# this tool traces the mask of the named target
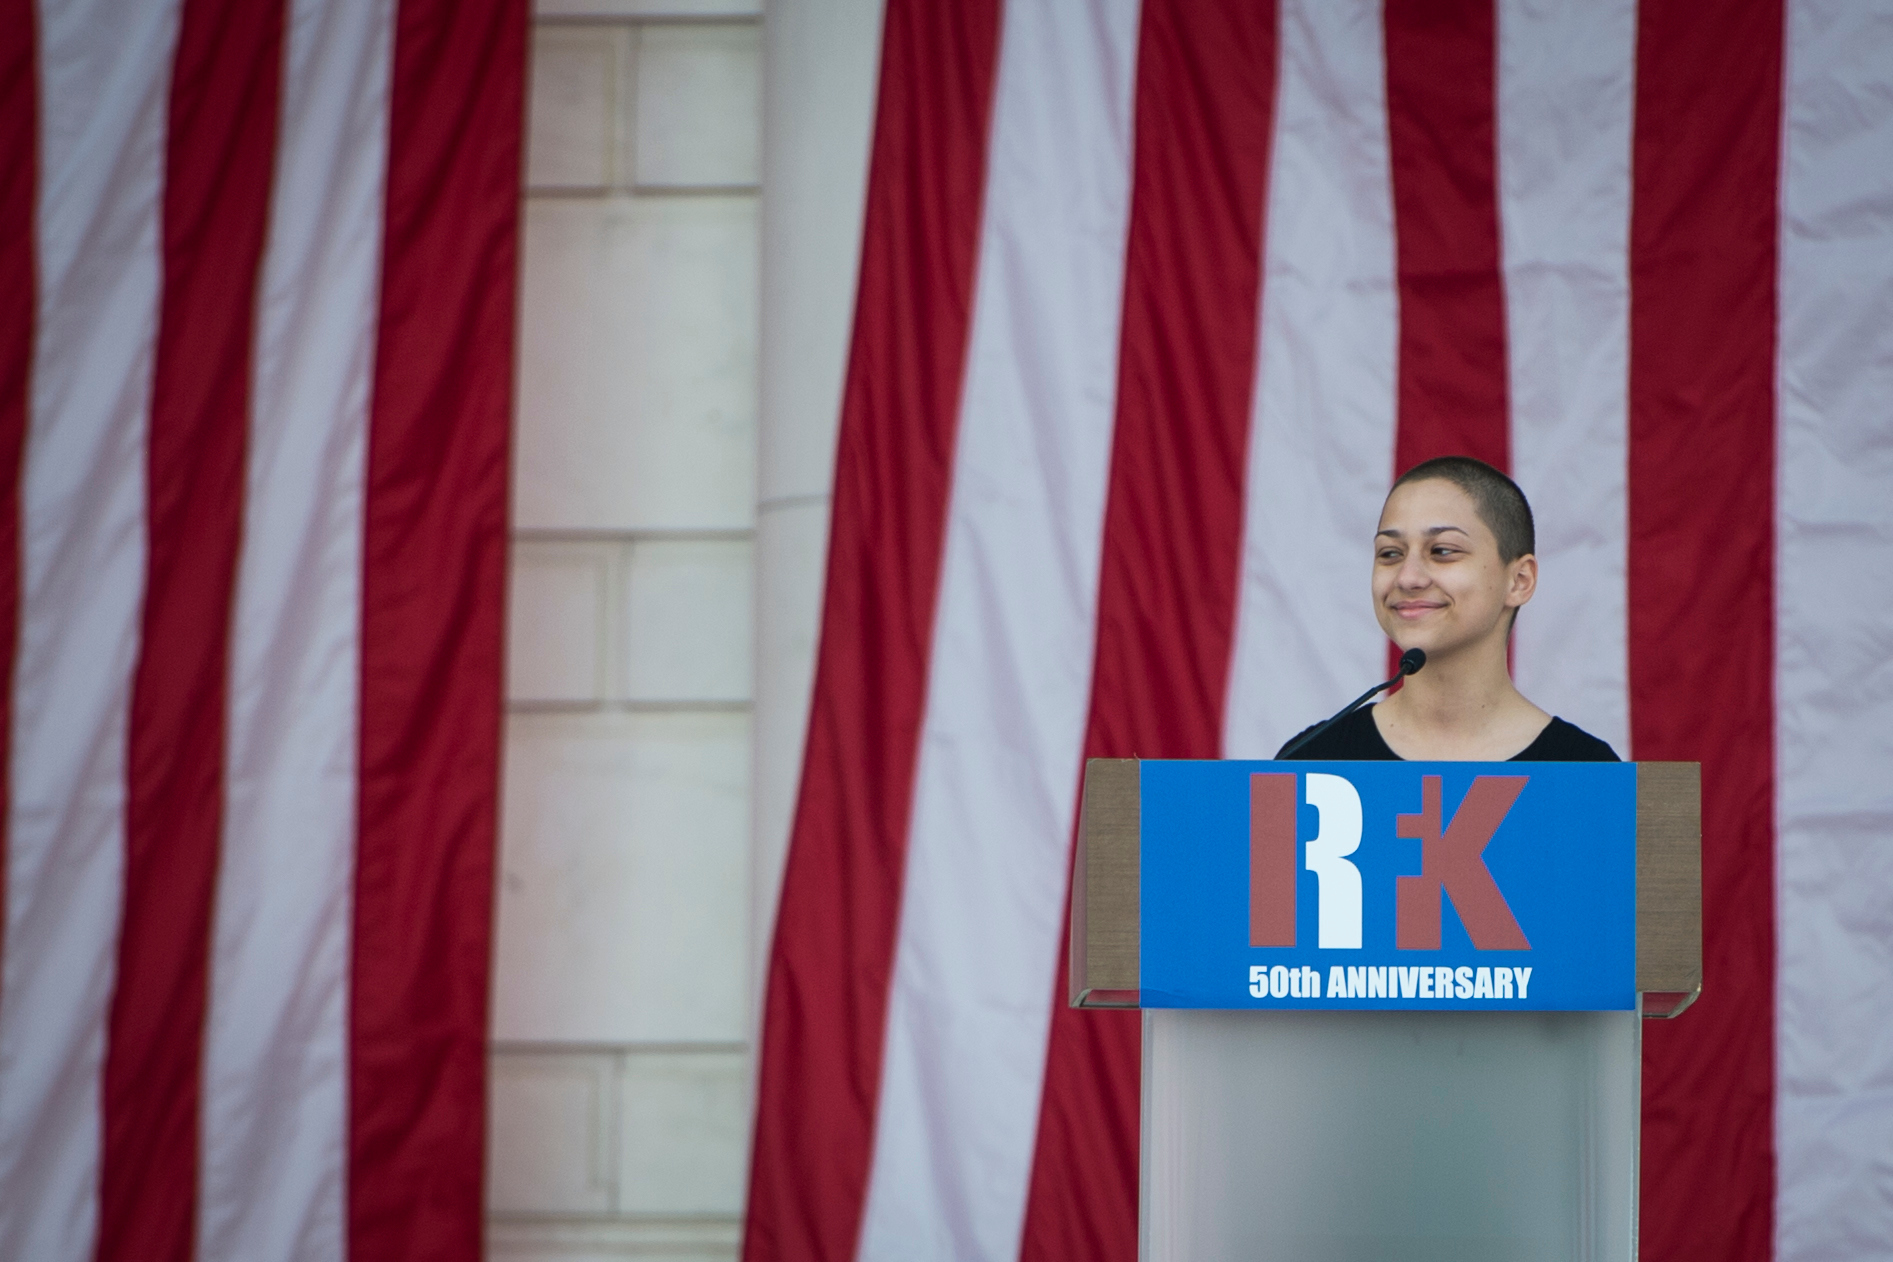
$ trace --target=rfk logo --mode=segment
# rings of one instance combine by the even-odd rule
[[[1296,887],[1298,872],[1304,866],[1317,880],[1317,946],[1322,949],[1362,948],[1362,890],[1360,870],[1350,858],[1362,840],[1362,805],[1357,789],[1345,776],[1311,773],[1259,773],[1251,776],[1250,863],[1250,945],[1256,947],[1298,946]],[[1395,834],[1421,841],[1421,873],[1396,878],[1396,947],[1405,950],[1438,950],[1441,946],[1442,897],[1450,898],[1476,950],[1528,950],[1530,945],[1483,859],[1484,850],[1528,781],[1528,776],[1477,776],[1448,823],[1443,823],[1441,776],[1422,776],[1420,812],[1395,816]],[[1306,842],[1304,862],[1298,832],[1299,786],[1318,815],[1318,832]]]

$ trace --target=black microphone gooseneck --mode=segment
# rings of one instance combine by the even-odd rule
[[[1398,673],[1392,678],[1371,688],[1330,718],[1295,740],[1276,755],[1276,759],[1285,759],[1365,704],[1378,694],[1407,676],[1417,673],[1426,663],[1426,653],[1417,647],[1407,649],[1400,658]]]

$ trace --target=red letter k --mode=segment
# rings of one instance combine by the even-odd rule
[[[1437,950],[1441,945],[1442,893],[1449,896],[1476,950],[1530,949],[1529,944],[1483,860],[1483,851],[1527,782],[1526,776],[1476,776],[1449,825],[1442,832],[1442,780],[1438,775],[1422,777],[1422,812],[1396,816],[1396,835],[1422,840],[1422,875],[1398,877],[1396,893],[1396,944],[1399,949]]]

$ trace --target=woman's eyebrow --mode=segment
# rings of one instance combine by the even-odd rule
[[[1429,537],[1433,537],[1449,531],[1464,534],[1470,537],[1471,532],[1465,528],[1454,525],[1442,525],[1430,527],[1422,533]],[[1376,532],[1376,538],[1384,536],[1399,540],[1405,537],[1404,532],[1396,528],[1384,528]]]

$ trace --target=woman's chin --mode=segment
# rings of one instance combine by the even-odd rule
[[[1395,634],[1390,634],[1389,638],[1401,652],[1414,648],[1422,649],[1430,663],[1442,663],[1465,654],[1480,656],[1486,637],[1454,633],[1456,629],[1444,628],[1407,629],[1395,627]]]
[[[1442,650],[1445,641],[1452,637],[1442,634],[1442,628],[1423,624],[1415,625],[1395,617],[1381,619],[1382,632],[1401,652],[1417,647],[1431,656]]]
[[[1385,628],[1389,638],[1401,652],[1416,648],[1421,650],[1431,659],[1440,659],[1466,646],[1465,636],[1454,634],[1454,628],[1436,625],[1403,625],[1397,622],[1393,626]]]

